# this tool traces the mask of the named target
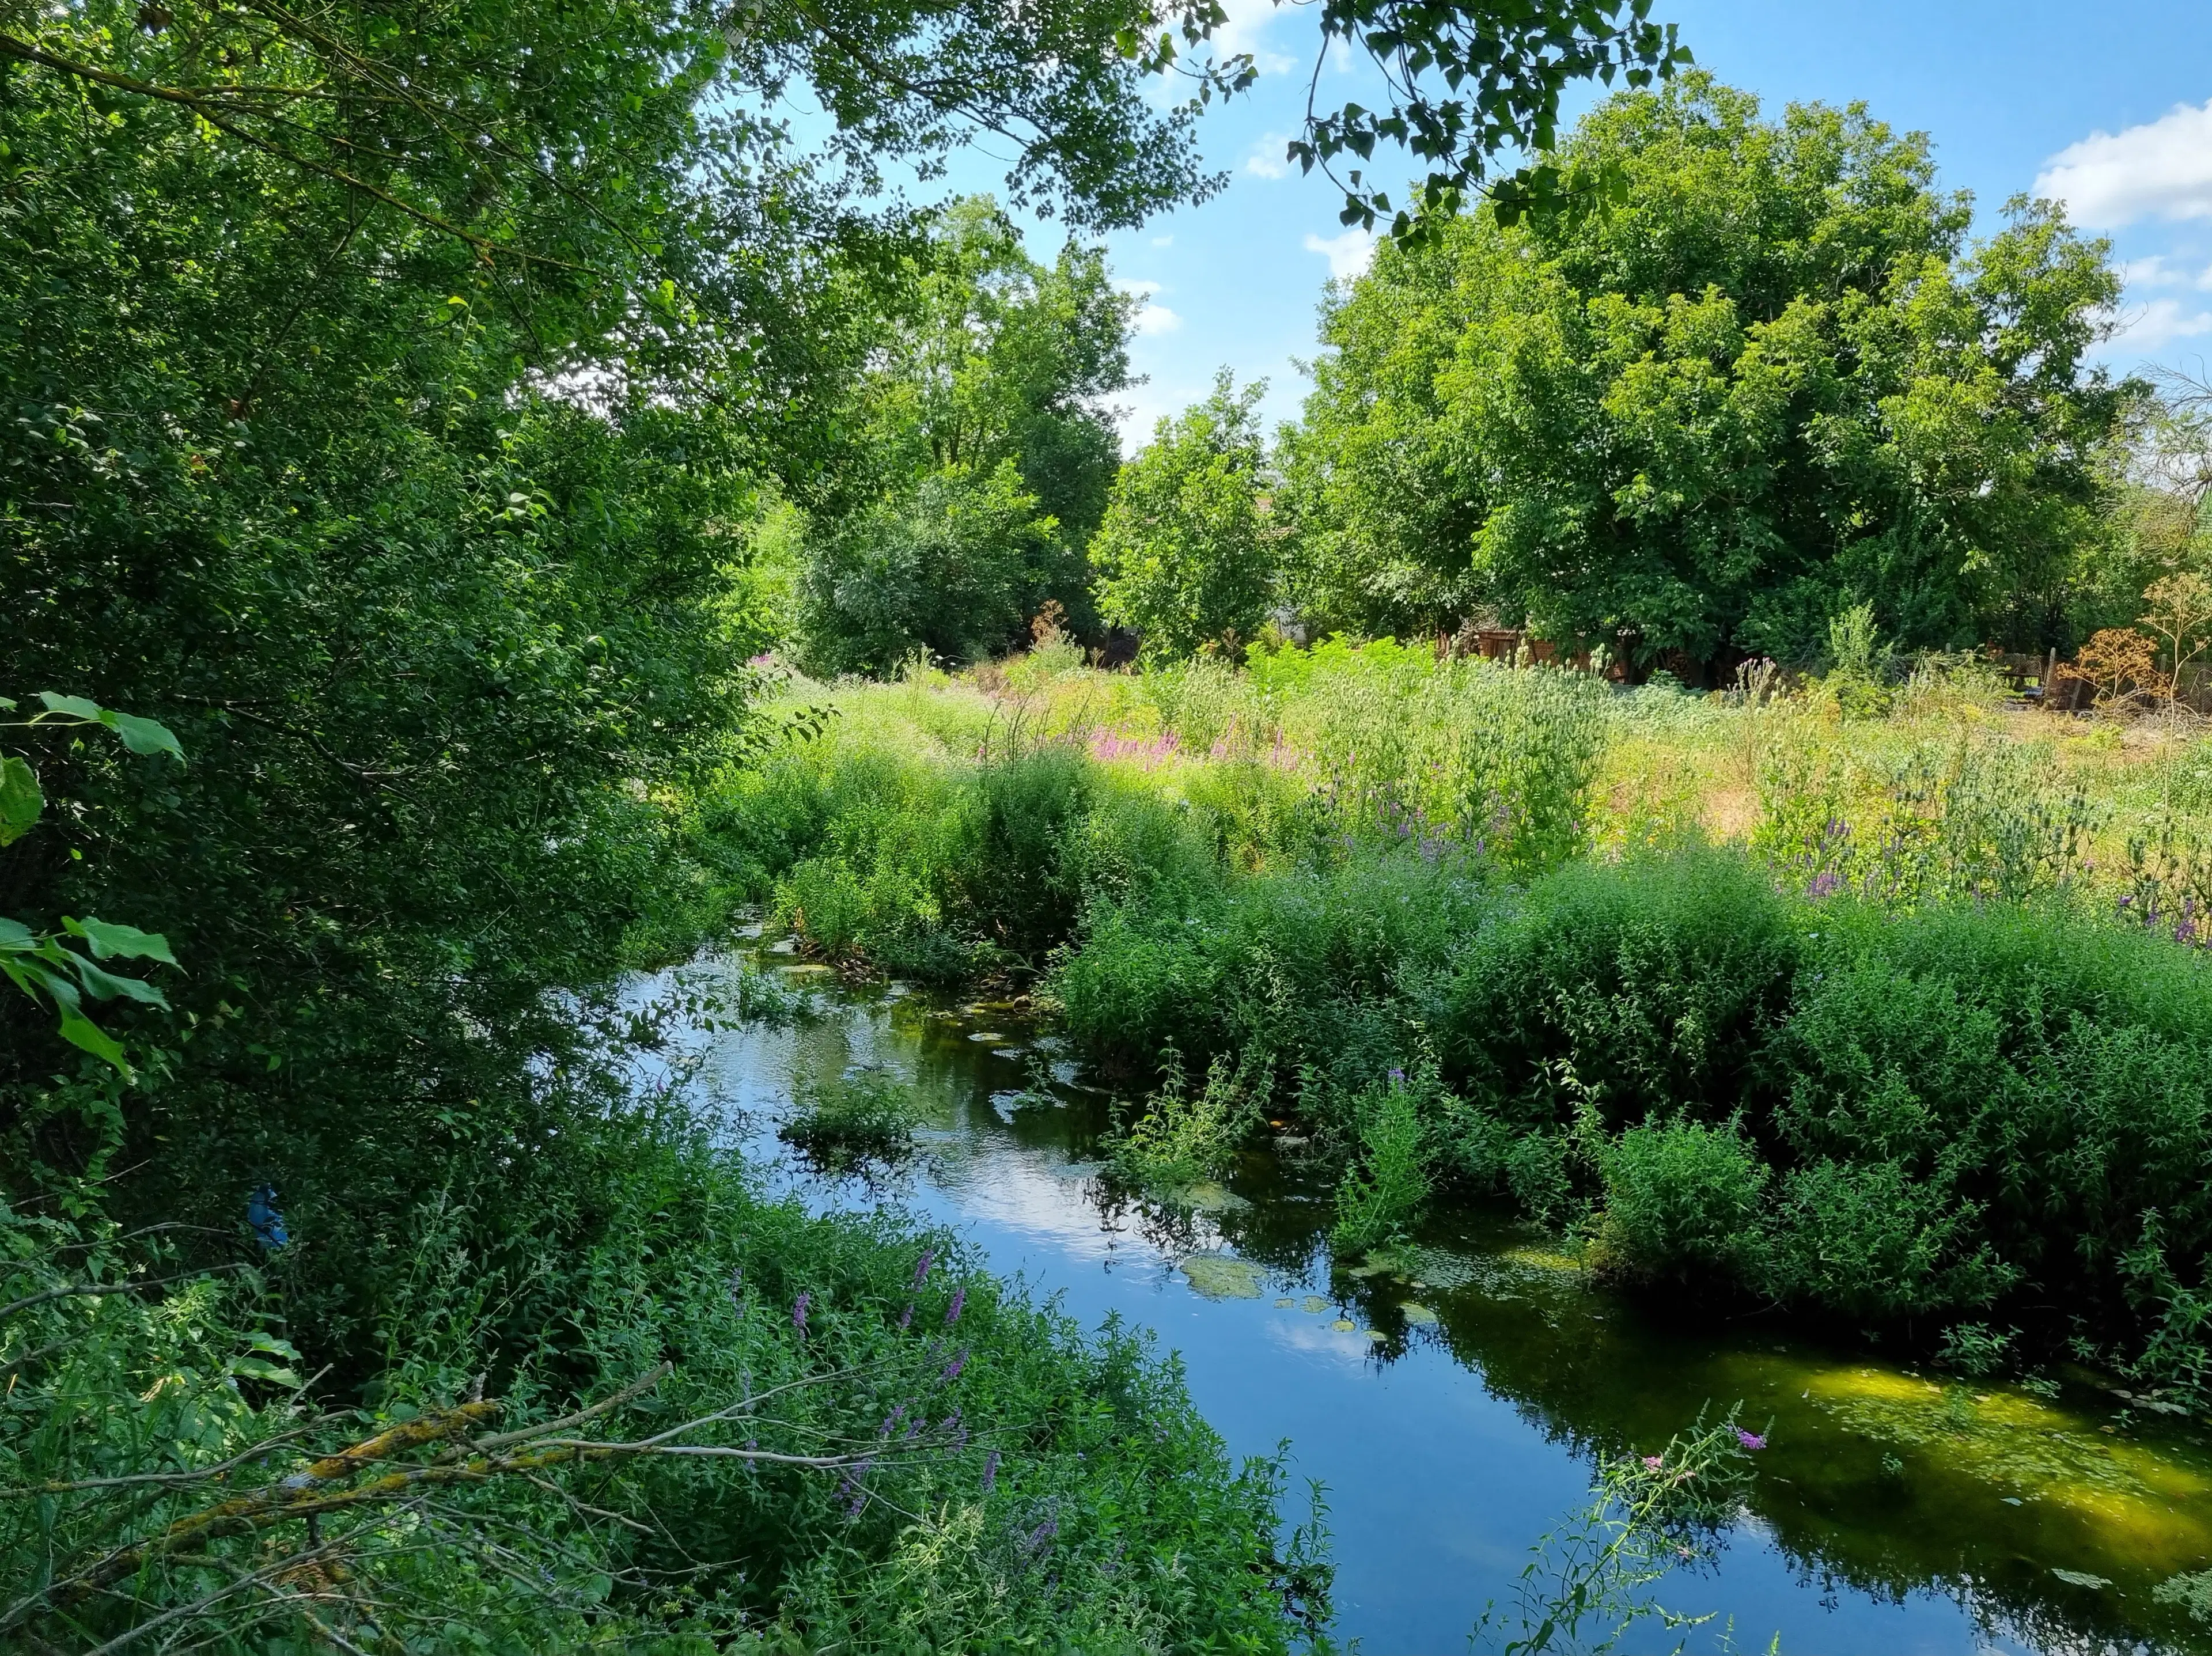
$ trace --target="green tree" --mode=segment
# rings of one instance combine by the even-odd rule
[[[920,651],[938,660],[968,661],[1004,646],[1024,628],[1035,566],[1055,543],[1059,526],[1025,488],[1014,463],[1007,458],[986,473],[962,463],[930,471],[915,485],[847,518],[810,545],[800,584],[799,627],[809,668],[819,673],[890,672]]]
[[[1174,658],[1251,640],[1266,618],[1274,596],[1281,536],[1270,520],[1267,495],[1271,476],[1255,410],[1267,388],[1263,380],[1238,391],[1228,370],[1223,369],[1212,395],[1176,418],[1158,421],[1150,446],[1122,467],[1091,555],[1101,575],[1099,605],[1109,619],[1141,632],[1147,655]]]
[[[1872,602],[1883,634],[1911,646],[2055,640],[2082,556],[2100,543],[2114,439],[2131,392],[2086,363],[2118,288],[2103,244],[2075,238],[2050,203],[2012,203],[2006,228],[1968,250],[1966,197],[1937,192],[1924,138],[1896,136],[1860,110],[1794,106],[1779,123],[1762,122],[1754,99],[1693,75],[1663,91],[1624,94],[1594,112],[1554,159],[1563,178],[1615,197],[1607,208],[1505,225],[1487,208],[1462,217],[1435,246],[1384,247],[1371,273],[1330,300],[1316,391],[1285,452],[1304,546],[1297,592],[1316,620],[1379,630],[1447,625],[1486,610],[1553,638],[1630,636],[1640,655],[1706,662],[1736,649],[1800,658],[1817,652],[1831,617],[1856,601]]]
[[[851,445],[816,504],[798,628],[803,659],[817,671],[889,671],[919,647],[945,659],[964,660],[1014,646],[1047,600],[1057,600],[1079,632],[1095,627],[1085,550],[1100,520],[1120,457],[1118,438],[1102,399],[1129,385],[1127,342],[1132,301],[1112,286],[1101,249],[1069,242],[1050,266],[1030,258],[1018,230],[988,197],[956,201],[938,219],[928,243],[906,263],[880,337],[852,391]]]

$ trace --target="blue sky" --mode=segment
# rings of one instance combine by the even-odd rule
[[[2116,367],[2155,360],[2191,366],[2212,357],[2212,18],[2200,1],[1894,0],[1657,0],[1654,15],[1675,23],[1702,67],[1759,95],[1773,113],[1790,100],[1865,101],[1876,118],[1930,135],[1944,186],[1971,189],[1986,225],[2008,195],[2026,191],[2067,198],[2078,221],[2111,238],[2130,279],[2120,335],[2105,350]],[[1210,160],[1236,174],[1224,196],[1109,239],[1115,271],[1147,297],[1133,356],[1147,382],[1123,397],[1133,447],[1158,417],[1206,394],[1217,366],[1269,380],[1271,416],[1294,416],[1305,385],[1294,363],[1316,351],[1315,312],[1326,279],[1357,269],[1363,246],[1336,223],[1339,198],[1325,179],[1280,167],[1284,136],[1297,131],[1318,32],[1311,9],[1264,0],[1230,0],[1229,47],[1255,52],[1263,72],[1252,93],[1205,117],[1201,134]],[[1321,97],[1334,103],[1359,94],[1365,77],[1346,62],[1322,71]],[[985,161],[955,169],[963,187],[989,188]],[[1058,235],[1047,226],[1032,237],[1033,252],[1048,255]],[[1378,175],[1406,170],[1378,156]]]

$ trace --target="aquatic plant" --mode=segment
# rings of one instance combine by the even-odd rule
[[[910,1148],[914,1130],[924,1113],[914,1088],[880,1069],[862,1069],[833,1079],[801,1083],[795,1094],[793,1115],[778,1128],[780,1137],[824,1160],[846,1161],[865,1156],[895,1157]]]
[[[1194,1095],[1188,1088],[1180,1056],[1170,1050],[1165,1057],[1164,1082],[1137,1112],[1117,1125],[1105,1145],[1110,1167],[1121,1180],[1158,1195],[1175,1198],[1203,1181],[1218,1180],[1231,1169],[1239,1151],[1260,1125],[1259,1106],[1270,1084],[1266,1059],[1252,1053],[1235,1062],[1218,1058],[1209,1068],[1205,1083]]]
[[[1371,1089],[1352,1105],[1352,1117],[1358,1125],[1359,1155],[1339,1184],[1331,1239],[1341,1253],[1359,1253],[1400,1240],[1428,1198],[1431,1187],[1424,1125],[1415,1088],[1409,1085],[1404,1070],[1393,1070],[1380,1088]]]
[[[1656,1453],[1601,1455],[1590,1503],[1566,1525],[1542,1537],[1516,1581],[1510,1620],[1493,1602],[1475,1625],[1474,1642],[1508,1656],[1594,1656],[1619,1648],[1632,1629],[1656,1623],[1657,1633],[1678,1635],[1677,1651],[1691,1631],[1713,1620],[1712,1614],[1686,1615],[1662,1606],[1650,1589],[1680,1567],[1709,1555],[1739,1515],[1753,1475],[1748,1456],[1766,1440],[1742,1429],[1733,1413],[1715,1424],[1700,1421]],[[1648,1647],[1651,1634],[1640,1635],[1638,1647]]]

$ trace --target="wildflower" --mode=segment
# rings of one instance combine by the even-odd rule
[[[1388,1079],[1394,1085],[1403,1085],[1405,1079],[1405,1072],[1402,1068],[1394,1067],[1388,1071]]]
[[[911,1287],[917,1289],[924,1284],[933,1264],[934,1254],[933,1249],[924,1249],[920,1257],[914,1274]]]
[[[1057,1535],[1057,1520],[1048,1518],[1039,1524],[1029,1535],[1025,1544],[1027,1550],[1035,1551],[1046,1541]]]
[[[964,1285],[956,1289],[944,1320],[948,1327],[957,1322],[964,1307],[965,1289]]]
[[[943,1379],[949,1381],[957,1380],[963,1368],[969,1355],[967,1349],[963,1347],[943,1372]]]
[[[902,1331],[907,1330],[910,1325],[915,1307],[913,1302],[909,1301],[903,1310],[897,1325]]]
[[[1746,1450],[1753,1451],[1762,1450],[1766,1447],[1767,1440],[1764,1435],[1754,1434],[1739,1428],[1735,1434],[1739,1444]]]
[[[907,1404],[902,1402],[884,1421],[879,1429],[879,1438],[888,1438],[907,1413]]]
[[[1661,1470],[1664,1465],[1663,1456],[1656,1455],[1643,1457],[1643,1464],[1646,1469],[1656,1471]]]
[[[811,1302],[811,1291],[802,1289],[795,1299],[792,1316],[793,1325],[799,1333],[805,1336]]]
[[[988,1454],[981,1481],[981,1490],[988,1495],[993,1489],[1000,1458],[1000,1452],[994,1449]]]
[[[1825,898],[1833,894],[1841,884],[1840,877],[1833,871],[1823,871],[1812,881],[1808,895],[1816,899]]]
[[[865,1507],[867,1497],[863,1481],[872,1465],[872,1457],[862,1460],[848,1473],[837,1493],[839,1499],[851,1496],[847,1508],[848,1518],[856,1518]]]

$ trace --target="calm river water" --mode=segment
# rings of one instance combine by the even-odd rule
[[[1108,1106],[1043,1028],[1009,1007],[845,986],[767,945],[760,954],[684,969],[696,981],[762,968],[807,992],[811,1016],[699,1034],[690,1083],[753,1156],[818,1208],[892,1203],[960,1231],[984,1259],[1090,1326],[1116,1313],[1181,1355],[1194,1401],[1238,1455],[1290,1449],[1293,1519],[1306,1478],[1325,1483],[1338,1568],[1335,1637],[1373,1656],[1463,1651],[1487,1603],[1508,1605],[1533,1545],[1585,1503],[1599,1450],[1656,1449],[1710,1407],[1770,1430],[1746,1513],[1716,1558],[1662,1582],[1657,1596],[1676,1612],[1713,1615],[1687,1647],[1814,1654],[2206,1649],[2150,1591],[2170,1574],[2212,1568],[2212,1454],[2204,1422],[2148,1414],[2084,1373],[2049,1399],[2004,1386],[1967,1388],[1881,1357],[1847,1330],[1685,1321],[1678,1309],[1595,1288],[1538,1234],[1496,1216],[1440,1221],[1401,1276],[1329,1257],[1328,1180],[1302,1168],[1295,1143],[1255,1152],[1223,1190],[1201,1190],[1197,1212],[1119,1202],[1099,1180],[1096,1150]],[[875,1065],[919,1089],[932,1112],[915,1158],[887,1178],[812,1175],[774,1136],[798,1084]],[[1650,1626],[1626,1650],[1672,1649],[1676,1637]]]

